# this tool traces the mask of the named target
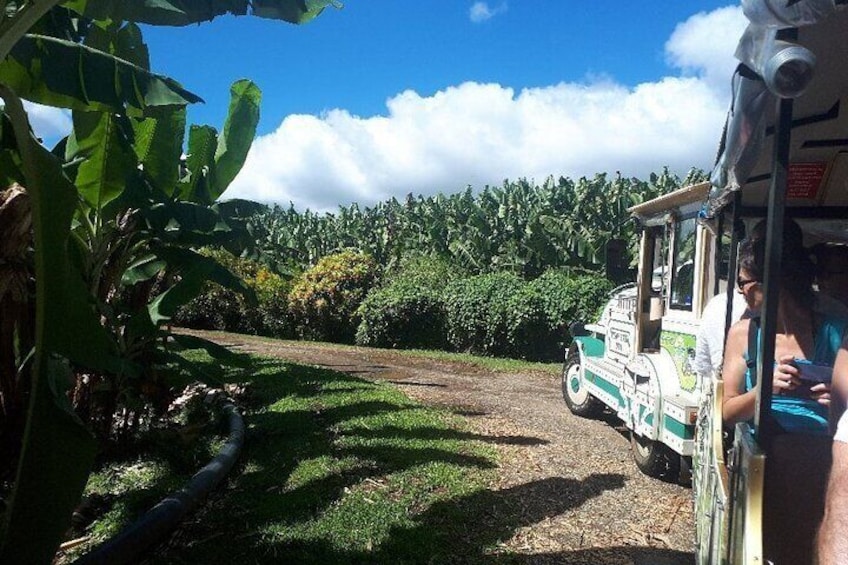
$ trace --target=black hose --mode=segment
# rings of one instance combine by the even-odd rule
[[[161,541],[175,529],[186,515],[199,505],[209,492],[221,482],[232,468],[237,459],[243,444],[245,432],[243,419],[231,402],[223,406],[224,413],[228,416],[229,434],[227,442],[214,458],[194,475],[190,481],[180,490],[173,493],[161,501],[137,521],[109,540],[75,561],[73,565],[87,565],[104,563],[113,564],[123,564],[137,562],[145,552]]]

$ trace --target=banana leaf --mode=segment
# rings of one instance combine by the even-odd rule
[[[33,137],[21,101],[10,89],[0,84],[0,97],[4,98],[22,160],[25,184],[31,200],[35,247],[36,297],[36,342],[33,363],[30,403],[14,488],[0,528],[0,562],[49,563],[70,521],[71,511],[78,502],[94,459],[96,447],[94,439],[71,410],[65,393],[71,378],[69,363],[117,373],[122,371],[123,363],[116,355],[115,348],[94,310],[84,283],[67,259],[71,219],[78,196],[74,187],[63,173],[60,161]]]
[[[163,194],[170,194],[177,185],[179,178],[179,164],[185,134],[186,120],[186,114],[185,107],[180,107],[158,117],[132,121],[135,132],[135,151],[144,173],[150,180],[151,184],[162,190]]]
[[[66,40],[40,35],[28,34],[21,38],[12,49],[9,56],[0,63],[0,81],[10,87],[22,98],[45,105],[81,110],[94,110],[125,113],[137,117],[154,116],[164,108],[184,106],[191,103],[202,102],[201,98],[185,89],[174,80],[154,73],[109,53]]]
[[[135,173],[138,164],[133,145],[134,134],[129,118],[115,113],[73,111],[73,130],[66,144],[66,157],[68,161],[83,159],[76,170],[74,182],[81,196],[90,207],[99,211],[110,202],[120,196],[128,183],[130,176]]]
[[[238,80],[231,86],[228,113],[221,136],[212,126],[198,126],[194,125],[190,128],[186,166],[188,173],[179,183],[179,199],[210,205],[223,193],[242,168],[255,135],[259,117],[259,105],[261,101],[261,90],[250,80]]]
[[[128,21],[169,26],[182,26],[211,20],[219,16],[228,14],[238,16],[247,15],[251,7],[253,16],[286,21],[292,23],[304,23],[316,17],[328,6],[341,7],[341,3],[336,0],[192,0],[138,0],[130,2],[117,2],[110,0],[73,0],[64,4],[68,8],[86,16],[101,20]]]
[[[261,98],[261,91],[256,84],[248,80],[238,80],[231,87],[231,96],[229,108],[224,128],[219,138],[215,154],[216,184],[210,188],[210,204],[219,197],[230,184],[241,169],[254,139],[259,118]]]
[[[256,304],[255,292],[239,278],[221,265],[213,258],[204,256],[191,250],[177,247],[164,247],[154,251],[155,255],[166,262],[179,276],[178,282],[154,299],[149,305],[147,310],[151,322],[156,325],[168,322],[180,307],[198,295],[206,282],[214,282],[241,293],[250,304]]]

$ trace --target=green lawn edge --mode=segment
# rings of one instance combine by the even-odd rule
[[[392,385],[367,381],[343,373],[251,355],[251,369],[228,372],[227,382],[246,384],[249,392],[243,409],[248,433],[240,462],[227,481],[196,514],[189,518],[165,549],[160,548],[151,563],[231,563],[235,562],[366,563],[472,562],[496,553],[519,519],[520,500],[491,489],[497,475],[498,455],[495,443],[542,442],[536,438],[493,438],[473,433],[467,419],[447,409],[424,406],[408,398]],[[90,486],[107,491],[110,480],[119,486],[135,480],[137,492],[149,486],[173,485],[173,477],[162,476],[161,461],[127,461],[127,469],[106,465],[88,481]],[[113,530],[132,517],[132,510],[123,507],[120,514],[94,524],[91,531]],[[213,360],[195,355],[193,360],[213,364]]]

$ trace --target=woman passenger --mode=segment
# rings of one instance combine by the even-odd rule
[[[809,364],[832,367],[846,327],[847,321],[819,308],[813,286],[814,268],[799,238],[786,238],[784,242],[776,325],[772,413],[783,431],[819,434],[828,434],[828,406],[830,402],[830,382],[812,382],[802,380]],[[757,393],[755,367],[749,351],[749,332],[756,332],[755,344],[761,337],[757,319],[737,321],[728,332],[722,375],[724,382],[723,420],[728,424],[751,420],[754,414]],[[765,240],[743,242],[740,250],[737,286],[752,311],[759,312],[763,299],[762,283],[764,271]],[[811,376],[813,369],[807,369],[807,376]]]

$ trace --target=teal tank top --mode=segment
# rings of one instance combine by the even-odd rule
[[[828,408],[811,399],[787,396],[772,396],[772,412],[777,422],[788,433],[803,433],[823,435],[828,434]],[[825,316],[819,326],[814,339],[814,356],[809,361],[820,365],[833,366],[837,353],[842,343],[843,337],[848,321],[840,318]],[[745,390],[750,391],[756,384],[752,369],[747,367],[745,377]],[[749,359],[747,350],[744,356],[746,363]],[[760,338],[760,328],[757,332],[757,342]]]

